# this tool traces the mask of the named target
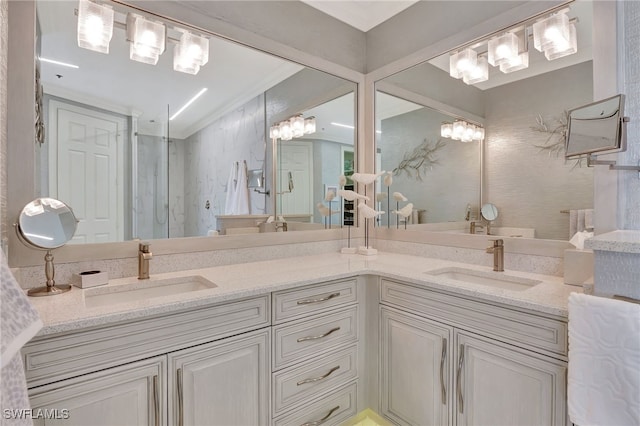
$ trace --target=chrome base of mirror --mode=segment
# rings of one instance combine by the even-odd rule
[[[51,296],[61,294],[70,291],[72,287],[71,285],[61,285],[57,286],[45,286],[31,289],[27,291],[28,296],[38,297],[45,296]]]

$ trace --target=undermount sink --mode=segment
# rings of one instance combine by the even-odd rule
[[[85,290],[85,305],[88,307],[96,307],[128,302],[133,302],[158,297],[181,294],[196,291],[209,289],[217,287],[217,285],[201,276],[196,275],[163,279],[153,279],[141,281],[128,285],[123,285],[115,287],[103,287]]]
[[[448,267],[425,272],[428,274],[457,281],[509,290],[520,291],[526,290],[536,285],[541,283],[541,281],[527,278],[504,274],[503,272],[498,272],[480,271],[457,267]]]

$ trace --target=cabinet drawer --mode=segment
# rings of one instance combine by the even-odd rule
[[[353,307],[321,316],[310,320],[288,323],[274,327],[274,354],[273,361],[274,371],[287,365],[321,353],[336,347],[337,345],[356,341],[358,337],[358,306]]]
[[[567,326],[566,322],[490,304],[450,295],[408,284],[381,279],[381,303],[408,309],[420,315],[426,315],[430,318],[461,328],[502,341],[529,348],[543,353],[558,354],[567,357]]]
[[[273,293],[273,323],[277,324],[282,322],[300,318],[307,315],[320,313],[353,303],[357,301],[357,291],[356,278],[349,278],[349,279],[326,283],[293,290]]]
[[[270,325],[270,297],[266,296],[206,307],[191,311],[135,321],[129,323],[60,335],[47,336],[34,339],[23,348],[22,352],[28,385],[32,387],[88,373],[144,358],[208,342],[243,332]]]
[[[275,419],[274,426],[312,426],[321,424],[325,426],[338,425],[357,414],[357,384],[354,383],[337,390],[328,396],[315,401],[299,409],[288,415]]]
[[[274,416],[278,416],[295,405],[314,398],[336,386],[346,383],[358,376],[357,367],[358,357],[357,346],[354,345],[346,349],[333,353],[319,359],[315,359],[293,368],[285,369],[273,374],[273,386]]]

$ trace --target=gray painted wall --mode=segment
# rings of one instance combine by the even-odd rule
[[[535,146],[544,145],[549,135],[531,130],[536,124],[536,118],[539,113],[550,124],[566,110],[593,102],[591,61],[496,88],[486,91],[486,122],[485,187],[484,202],[494,203],[501,212],[496,224],[500,226],[535,228],[537,237],[551,239],[569,239],[569,216],[559,210],[593,208],[593,169],[585,166],[574,168],[571,162],[565,163],[563,156],[550,156]]]
[[[0,0],[0,242],[3,250],[6,249],[5,244],[6,235],[8,228],[5,222],[7,215],[7,177],[6,162],[7,140],[7,68],[8,28],[8,0]]]

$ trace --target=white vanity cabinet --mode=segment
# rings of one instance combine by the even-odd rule
[[[22,351],[32,408],[68,410],[68,416],[40,424],[126,426],[137,425],[160,426],[269,424],[270,418],[270,296],[264,296],[204,307],[195,310],[93,329],[33,339]]]
[[[566,321],[450,295],[414,285],[381,279],[380,318],[381,324],[379,369],[381,414],[393,422],[403,425],[490,425],[494,426],[541,425],[564,425],[566,421],[566,370],[567,340]]]
[[[359,303],[357,278],[356,277],[273,293],[273,308],[272,409],[275,425],[337,425],[354,416],[358,410],[358,389],[359,341],[362,310]]]

